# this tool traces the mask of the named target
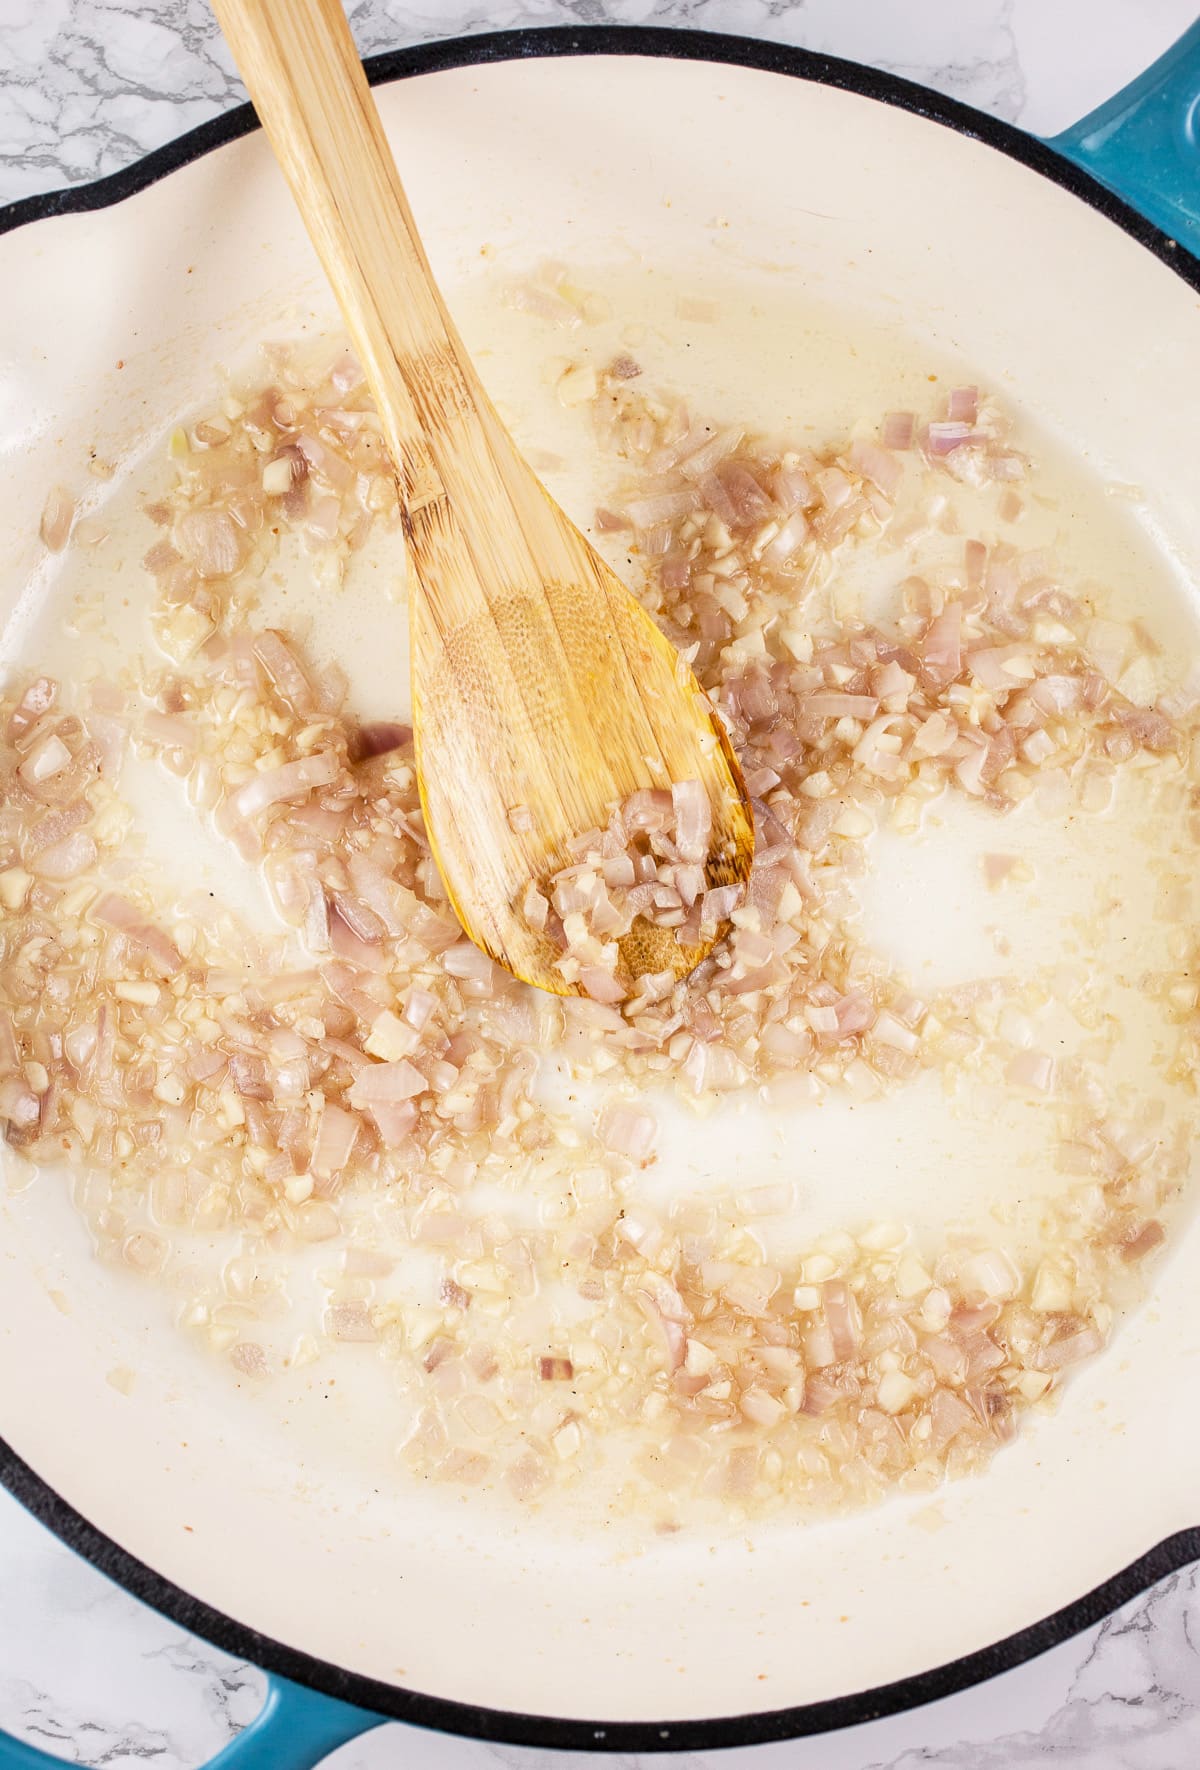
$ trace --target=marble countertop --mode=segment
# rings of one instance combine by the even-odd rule
[[[1060,129],[1127,81],[1192,21],[1196,0],[872,0],[490,0],[351,0],[350,12],[364,52],[473,31],[519,25],[644,23],[724,30],[805,45],[900,72],[1042,134]],[[1193,1568],[1170,1578],[1102,1625],[1003,1677],[922,1710],[821,1739],[697,1756],[620,1761],[623,1765],[678,1764],[690,1770],[1026,1770],[1172,1770],[1200,1760],[1200,1572]],[[256,1713],[263,1689],[262,1675],[183,1633],[106,1582],[0,1493],[0,1725],[79,1765],[187,1770],[210,1756]],[[4,0],[0,12],[0,202],[103,175],[235,103],[243,96],[204,0]],[[391,1725],[334,1755],[336,1770],[381,1770],[404,1763],[425,1770],[478,1770],[495,1761],[524,1770],[568,1761],[552,1754],[432,1736]]]

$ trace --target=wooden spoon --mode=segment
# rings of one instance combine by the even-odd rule
[[[568,840],[607,822],[614,806],[636,789],[699,779],[710,799],[713,827],[705,874],[710,888],[747,879],[753,851],[753,824],[740,771],[721,724],[685,663],[603,560],[550,498],[509,438],[484,391],[435,284],[339,0],[213,0],[214,9],[332,286],[381,418],[397,478],[408,553],[413,721],[420,791],[427,832],[451,902],[470,938],[518,977],[559,994],[575,993],[554,966],[555,951],[520,913],[525,889],[569,862]],[[633,976],[666,968],[684,976],[712,945],[681,947],[670,932],[639,922],[622,944],[622,966]]]

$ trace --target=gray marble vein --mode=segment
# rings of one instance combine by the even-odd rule
[[[353,0],[350,11],[362,51],[511,26],[653,24],[745,33],[874,63],[1043,133],[1060,128],[1128,80],[1191,21],[1190,0],[959,0]],[[1171,1577],[1100,1626],[1004,1677],[930,1707],[826,1738],[711,1754],[613,1761],[628,1770],[657,1763],[685,1770],[1092,1770],[1181,1770],[1200,1761],[1200,1578],[1191,1570]],[[79,1765],[188,1770],[218,1751],[255,1714],[265,1689],[262,1675],[188,1636],[110,1585],[0,1494],[0,1725]],[[0,202],[104,175],[241,100],[243,96],[204,0],[0,0]],[[344,1770],[488,1770],[546,1770],[595,1760],[437,1737],[392,1725],[344,1748],[329,1762]]]
[[[889,0],[500,0],[427,0],[417,6],[392,0],[356,0],[349,10],[364,53],[480,30],[567,23],[600,27],[620,23],[676,25],[757,36],[868,61],[1035,128],[1064,123],[1164,45],[1187,20],[1188,0],[1109,0],[1119,28],[1094,33],[1086,55],[1064,62],[1051,89],[1038,62],[1041,0],[928,0],[902,7]],[[147,0],[142,4],[95,0],[6,0],[0,20],[0,201],[108,173],[240,100],[243,96],[205,0]],[[1063,15],[1088,13],[1078,0],[1056,0],[1051,10],[1060,29]],[[1029,67],[1034,68],[1034,102],[1030,102]]]

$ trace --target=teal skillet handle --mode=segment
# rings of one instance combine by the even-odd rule
[[[277,1676],[270,1675],[266,1700],[257,1718],[207,1765],[204,1770],[312,1770],[341,1745],[382,1724],[381,1717]],[[8,1769],[0,1755],[0,1770]]]
[[[1200,20],[1138,78],[1075,125],[1048,141],[1048,145],[1082,168],[1191,253],[1200,257]]]
[[[271,1676],[265,1703],[257,1718],[207,1765],[205,1770],[312,1770],[338,1747],[381,1724],[381,1718],[278,1677]],[[63,1770],[63,1760],[0,1733],[0,1770]]]

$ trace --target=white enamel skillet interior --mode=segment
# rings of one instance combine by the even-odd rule
[[[225,1375],[189,1361],[146,1299],[95,1266],[61,1188],[43,1183],[0,1199],[0,1477],[31,1510],[113,1577],[182,1623],[274,1672],[376,1712],[501,1740],[634,1750],[744,1743],[850,1724],[945,1694],[1051,1645],[1199,1552],[1200,1413],[1186,1401],[1200,1373],[1199,1225],[1184,1229],[1147,1306],[1123,1329],[1117,1348],[1074,1382],[1057,1416],[1030,1429],[988,1477],[946,1489],[934,1532],[907,1500],[819,1527],[742,1531],[727,1540],[564,1537],[409,1489],[379,1490],[230,1393]],[[600,264],[629,251],[704,274],[719,252],[772,279],[792,274],[852,314],[910,313],[1070,442],[1102,475],[1147,488],[1147,524],[1184,578],[1200,579],[1196,388],[1200,383],[1200,265],[1049,149],[955,104],[871,71],[773,47],[687,32],[507,33],[381,59],[379,101],[435,266],[453,301],[486,244],[522,267],[547,255]],[[0,248],[0,440],[6,463],[0,506],[1,614],[19,624],[38,571],[36,520],[46,491],[92,445],[109,457],[160,446],[163,425],[210,390],[214,367],[266,332],[284,306],[330,307],[261,135],[240,111],[102,185],[11,209]],[[262,1758],[281,1770],[370,1722],[280,1683],[292,1728]],[[140,1372],[128,1395],[105,1380],[115,1366]]]

